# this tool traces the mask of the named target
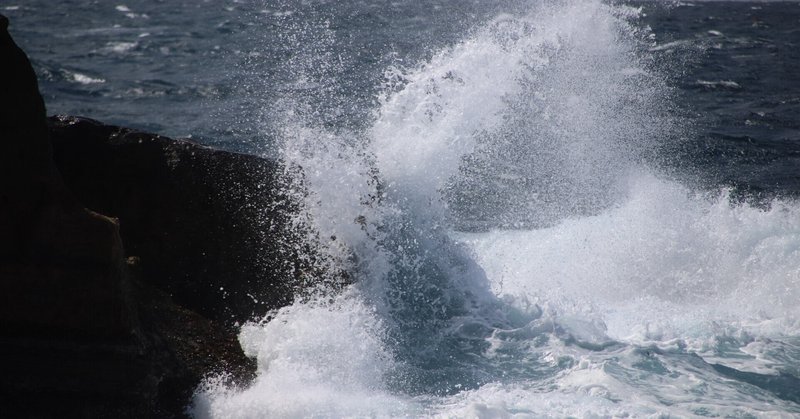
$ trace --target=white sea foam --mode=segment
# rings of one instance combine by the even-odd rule
[[[93,77],[84,74],[78,73],[70,73],[69,75],[72,80],[77,83],[86,85],[93,84],[99,84],[107,82],[105,79]]]
[[[122,41],[118,42],[109,42],[105,45],[107,50],[115,53],[126,53],[131,50],[138,46],[138,42],[125,42]]]
[[[662,44],[656,45],[650,48],[650,51],[657,51],[672,50],[684,48],[696,48],[697,46],[693,40],[679,40],[675,41],[667,42]]]
[[[561,306],[559,310],[599,310],[608,320],[613,336],[624,339],[631,333],[636,322],[667,322],[692,321],[703,323],[709,318],[727,318],[749,320],[800,315],[800,309],[796,303],[800,297],[800,206],[792,202],[774,201],[769,210],[730,204],[726,193],[711,198],[696,194],[682,186],[644,173],[631,179],[629,197],[615,207],[596,216],[565,220],[555,227],[529,231],[499,231],[483,234],[461,234],[462,239],[471,246],[491,281],[496,293],[532,297],[551,303],[567,300],[576,307]],[[682,336],[691,332],[692,324],[676,332]]]
[[[333,304],[297,304],[281,309],[267,324],[254,323],[243,326],[240,341],[247,356],[257,357],[259,376],[246,392],[232,391],[211,379],[201,390],[196,399],[193,414],[198,417],[308,417],[367,416],[410,413],[411,404],[401,396],[391,395],[385,388],[383,377],[392,366],[392,357],[382,341],[382,325],[373,310],[361,303],[355,295],[343,294]]]
[[[740,89],[741,87],[737,82],[729,80],[710,81],[702,80],[697,80],[697,84],[704,87],[713,88],[721,88],[736,89]]]
[[[638,367],[626,363],[660,362],[659,357],[643,356],[638,354],[614,353],[613,357],[620,358],[623,362],[599,359],[583,359],[548,387],[536,382],[519,382],[511,384],[494,383],[441,400],[436,409],[428,413],[432,417],[521,418],[543,418],[577,417],[584,418],[613,417],[641,417],[645,418],[688,417],[715,415],[734,417],[757,417],[788,418],[797,413],[797,408],[790,403],[772,398],[752,388],[736,388],[718,379],[711,368],[700,365],[677,365],[665,364],[661,373],[645,373]]]

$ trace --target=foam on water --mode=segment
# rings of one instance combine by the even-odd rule
[[[239,338],[247,354],[258,359],[258,379],[246,389],[231,388],[212,378],[199,389],[192,412],[201,417],[403,416],[480,417],[730,415],[777,416],[800,413],[798,318],[800,263],[800,204],[776,199],[767,209],[733,204],[725,191],[708,195],[671,180],[659,168],[661,141],[685,134],[669,115],[671,93],[647,54],[647,31],[636,26],[637,9],[589,1],[546,2],[522,14],[499,16],[458,43],[414,67],[387,69],[387,86],[370,128],[363,131],[331,128],[313,120],[319,109],[299,98],[284,98],[283,160],[303,185],[292,184],[304,206],[296,221],[312,228],[311,238],[333,268],[346,270],[355,283],[341,292],[326,289],[244,327]],[[326,92],[331,82],[303,72],[297,80]]]
[[[797,392],[791,389],[781,394],[795,403],[783,401],[773,395],[782,386],[796,386],[800,381],[793,377],[764,391],[762,379],[780,381],[781,374],[797,374],[800,309],[797,305],[800,277],[800,204],[775,200],[768,209],[732,204],[724,191],[715,196],[700,195],[674,183],[644,174],[631,179],[629,197],[613,208],[595,216],[570,219],[552,227],[538,230],[459,234],[459,239],[473,250],[476,260],[485,270],[494,292],[522,309],[537,304],[577,341],[610,346],[602,352],[576,353],[569,355],[578,362],[553,384],[570,396],[558,395],[562,406],[545,396],[519,397],[522,406],[536,416],[555,410],[575,414],[681,414],[762,415],[769,411],[779,416],[797,411]],[[464,403],[505,403],[506,388],[489,387],[470,395],[480,401]],[[744,382],[730,383],[720,371],[736,376]],[[494,345],[506,345],[501,338]]]
[[[484,234],[461,234],[492,282],[495,293],[530,297],[537,296],[549,303],[568,301],[576,307],[562,305],[558,309],[583,314],[598,309],[610,324],[611,336],[626,339],[637,322],[662,319],[676,328],[678,323],[723,318],[754,320],[799,315],[800,309],[796,303],[800,295],[800,210],[795,202],[773,201],[768,209],[732,204],[726,192],[710,197],[695,193],[680,185],[645,173],[631,178],[629,196],[615,207],[595,216],[566,220],[555,227],[530,231],[500,231]],[[691,333],[692,324],[684,324],[676,333]],[[658,334],[657,339],[676,337],[665,331]]]
[[[248,390],[241,392],[227,388],[219,381],[210,380],[202,390],[214,394],[213,401],[202,399],[195,407],[195,415],[203,417],[292,417],[397,415],[410,413],[406,400],[386,392],[383,378],[391,364],[391,354],[383,347],[381,322],[373,311],[351,295],[343,294],[333,304],[300,304],[280,310],[269,322],[249,324],[243,327],[240,340],[247,355],[258,359],[258,377]]]
[[[68,73],[72,80],[77,83],[82,84],[98,84],[105,83],[105,80],[101,78],[95,78],[84,74],[78,73]]]

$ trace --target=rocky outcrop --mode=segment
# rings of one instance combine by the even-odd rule
[[[116,221],[85,209],[66,188],[53,163],[45,116],[45,110],[33,70],[23,51],[16,46],[7,31],[8,20],[0,15],[0,56],[3,64],[0,68],[0,296],[0,326],[7,331],[22,331],[45,328],[54,333],[116,335],[128,329],[129,319],[125,319],[120,283],[123,250]],[[25,318],[17,318],[19,307],[27,307]]]
[[[312,269],[312,262],[306,256],[311,253],[302,248],[304,233],[286,217],[294,212],[291,198],[280,193],[281,171],[274,161],[253,156],[212,149],[194,143],[102,124],[90,119],[60,116],[49,119],[55,162],[69,188],[90,208],[118,219],[127,255],[138,257],[145,281],[171,294],[177,302],[211,319],[228,323],[247,320],[290,302],[296,287]]]
[[[167,295],[132,278],[128,278],[124,295],[131,304],[126,312],[133,324],[125,333],[112,336],[71,334],[64,330],[53,333],[53,327],[31,329],[24,333],[3,333],[0,339],[0,354],[4,361],[0,369],[0,417],[106,417],[111,418],[170,417],[184,417],[194,390],[204,377],[215,374],[225,374],[233,384],[244,385],[254,377],[255,366],[253,361],[245,357],[234,336],[228,330],[191,311],[176,305]],[[80,277],[67,275],[63,288],[68,288]],[[67,293],[63,303],[80,304]],[[96,329],[104,321],[98,318],[93,324]],[[18,306],[21,313],[27,313],[28,307]],[[26,276],[17,276],[15,280],[25,280]]]
[[[224,372],[235,382],[246,383],[254,375],[254,365],[242,353],[230,324],[290,302],[297,287],[313,269],[313,261],[301,245],[306,234],[284,217],[292,210],[292,201],[276,193],[279,171],[274,162],[255,157],[218,151],[191,143],[104,125],[87,119],[60,117],[47,119],[31,64],[7,33],[8,20],[0,18],[0,271],[0,417],[181,417],[195,387],[205,375]]]

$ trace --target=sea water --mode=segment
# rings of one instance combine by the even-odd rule
[[[341,294],[303,301],[274,313],[269,321],[245,325],[240,339],[247,353],[259,360],[259,375],[254,384],[241,390],[215,386],[213,380],[198,394],[194,412],[202,416],[464,416],[490,417],[719,415],[723,416],[800,415],[797,318],[800,291],[800,209],[794,201],[777,198],[760,206],[732,201],[730,189],[699,190],[675,173],[672,151],[693,132],[681,120],[665,68],[648,54],[652,32],[639,24],[639,8],[588,2],[546,2],[487,20],[463,39],[410,66],[391,66],[371,124],[362,130],[331,129],[296,111],[285,120],[282,158],[303,167],[307,188],[306,209],[321,237],[333,237],[349,254],[341,255],[356,283]],[[309,105],[285,99],[304,111]]]

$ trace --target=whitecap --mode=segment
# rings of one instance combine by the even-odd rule
[[[737,89],[741,89],[741,85],[734,81],[729,80],[709,81],[701,80],[697,80],[696,83],[697,85],[709,88],[716,88]]]
[[[138,46],[138,42],[109,42],[106,44],[108,50],[112,52],[119,53],[125,53],[133,49]]]
[[[90,76],[79,73],[73,73],[69,75],[73,82],[86,85],[91,84],[99,84],[107,82],[105,79],[99,78],[90,77]]]
[[[687,40],[676,40],[678,41],[673,41],[658,45],[651,47],[649,50],[654,52],[657,51],[671,50],[677,48],[682,47],[686,45],[691,43],[693,41]]]

